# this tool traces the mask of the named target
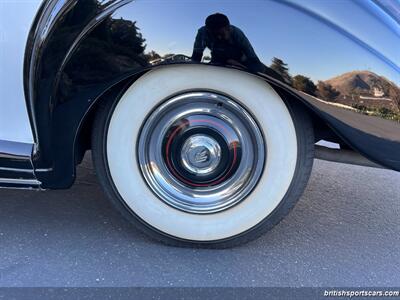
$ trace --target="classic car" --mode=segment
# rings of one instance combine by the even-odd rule
[[[46,0],[18,1],[0,2],[0,186],[4,188],[47,189],[68,189],[74,182],[77,168],[87,151],[91,151],[95,170],[100,183],[116,208],[130,221],[155,239],[172,245],[202,247],[231,247],[254,239],[269,230],[289,213],[305,189],[315,158],[385,168],[400,171],[400,3],[396,0],[349,0],[345,1],[295,0],[224,1],[206,0],[181,1],[175,0]]]

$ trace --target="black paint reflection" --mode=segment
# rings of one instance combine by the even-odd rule
[[[261,61],[257,53],[269,49],[255,49],[243,30],[237,26],[231,24],[229,16],[221,13],[214,13],[205,17],[204,26],[196,30],[196,34],[191,42],[193,45],[191,54],[183,52],[160,54],[158,49],[147,49],[146,37],[142,34],[139,21],[124,19],[121,15],[117,18],[110,16],[103,20],[87,37],[82,43],[63,71],[60,83],[62,87],[58,100],[63,102],[63,99],[81,91],[80,87],[98,83],[110,81],[117,76],[126,73],[133,72],[159,64],[180,63],[208,63],[216,65],[228,66],[246,70],[253,73],[263,74],[280,81],[293,88],[331,104],[363,114],[377,116],[387,119],[400,121],[400,89],[391,81],[370,71],[350,71],[330,79],[313,81],[310,77],[303,74],[291,74],[289,65],[282,58],[273,57],[269,65]],[[99,10],[101,6],[95,0],[91,0],[86,2],[79,7],[79,14],[73,14],[66,19],[66,28],[74,28],[94,14],[93,11]],[[70,37],[63,34],[58,34],[57,43],[61,39]],[[210,52],[210,56],[203,54],[207,48]],[[175,38],[172,32],[170,38]],[[52,63],[46,66],[53,67]]]
[[[98,26],[93,31],[79,48],[76,54],[64,70],[62,84],[63,95],[68,96],[77,89],[82,86],[103,82],[111,80],[115,77],[133,70],[138,70],[148,66],[150,57],[145,55],[146,44],[136,24],[136,22],[122,19],[115,19],[108,17]]]
[[[42,28],[33,28],[38,40],[44,39],[37,48],[37,59],[34,63],[31,106],[32,119],[37,123],[39,144],[42,155],[36,156],[38,169],[52,168],[61,178],[63,172],[73,173],[69,163],[73,158],[72,150],[65,158],[65,149],[71,148],[83,119],[95,101],[113,86],[161,64],[182,63],[192,64],[203,63],[238,68],[261,76],[276,84],[278,79],[287,91],[294,92],[315,112],[325,111],[323,118],[357,150],[367,146],[367,134],[376,138],[376,153],[366,151],[369,156],[390,166],[400,169],[400,162],[393,148],[400,149],[400,104],[399,73],[379,56],[334,27],[284,1],[189,1],[182,5],[182,1],[140,1],[124,2],[116,0],[111,1],[80,0],[63,2],[59,0],[58,12],[52,12],[58,19],[49,25],[44,17]],[[390,31],[380,31],[378,35],[368,34],[373,29],[368,22],[362,22],[362,28],[355,22],[355,30],[349,27],[349,32],[367,32],[369,38],[376,38],[382,43],[375,43],[376,49],[382,49],[390,44]],[[326,1],[314,1],[314,7],[323,6]],[[355,127],[359,130],[357,138],[351,133]],[[340,5],[353,5],[351,1],[343,1]],[[359,8],[360,19],[367,14]],[[107,10],[115,4],[115,10]],[[389,58],[396,63],[395,56]]]

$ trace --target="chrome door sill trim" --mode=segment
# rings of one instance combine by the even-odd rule
[[[9,184],[13,184],[30,185],[36,185],[40,186],[41,182],[37,180],[33,179],[14,179],[4,178],[0,178],[0,184],[5,184],[3,183]]]

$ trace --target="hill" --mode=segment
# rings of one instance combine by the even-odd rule
[[[396,92],[400,95],[400,91],[398,87],[384,77],[369,71],[352,71],[338,76],[331,79],[325,81],[337,90],[343,95],[365,95],[379,97],[393,97]]]

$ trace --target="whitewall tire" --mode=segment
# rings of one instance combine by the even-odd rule
[[[306,113],[300,106],[285,102],[269,84],[255,76],[240,71],[203,65],[178,65],[157,68],[145,74],[134,82],[119,99],[102,104],[95,121],[92,140],[94,163],[103,186],[116,206],[130,220],[154,237],[170,244],[221,247],[231,246],[253,239],[276,224],[289,211],[301,194],[309,177],[312,164],[313,137],[311,123]]]

